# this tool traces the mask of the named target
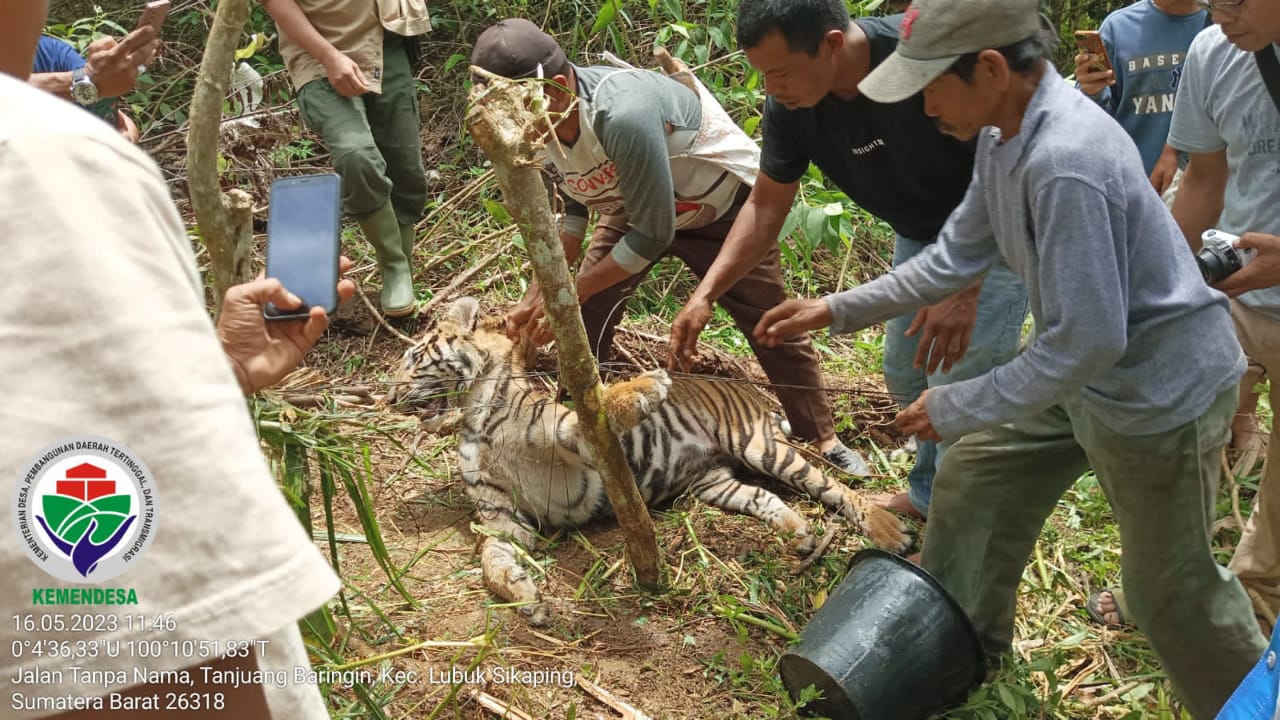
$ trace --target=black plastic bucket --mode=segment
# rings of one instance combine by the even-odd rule
[[[846,577],[804,629],[800,644],[783,655],[779,663],[782,679],[793,699],[798,699],[803,688],[812,685],[822,693],[823,699],[808,703],[802,712],[841,720],[924,720],[934,713],[963,701],[968,691],[984,678],[987,666],[985,654],[972,623],[956,601],[924,570],[896,555],[869,548],[854,555]]]

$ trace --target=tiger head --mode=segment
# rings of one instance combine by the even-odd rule
[[[428,430],[444,427],[459,417],[462,403],[471,384],[485,373],[496,356],[500,360],[511,354],[511,343],[502,333],[494,332],[479,322],[480,306],[475,298],[465,297],[452,302],[436,325],[425,333],[422,338],[405,352],[391,389],[380,404],[420,416]]]

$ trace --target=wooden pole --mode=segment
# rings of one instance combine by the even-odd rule
[[[250,12],[250,0],[222,0],[218,4],[199,70],[191,105],[187,145],[188,186],[193,210],[202,240],[209,252],[214,285],[214,307],[219,308],[229,286],[249,280],[248,253],[252,243],[252,196],[237,188],[222,193],[217,165],[223,102],[229,91],[231,71],[239,38]]]
[[[525,240],[536,279],[541,289],[547,317],[556,340],[561,378],[574,402],[581,430],[594,451],[597,467],[610,502],[625,534],[628,554],[640,585],[655,589],[660,583],[659,558],[653,522],[635,483],[618,439],[608,427],[602,400],[602,385],[581,317],[576,291],[541,177],[541,133],[534,129],[541,96],[537,81],[508,81],[473,67],[473,71],[491,78],[487,83],[473,87],[467,119],[468,130],[493,164],[506,204]]]

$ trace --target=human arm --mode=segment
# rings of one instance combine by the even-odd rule
[[[1235,297],[1245,292],[1280,285],[1280,236],[1263,233],[1249,232],[1241,236],[1237,247],[1256,250],[1256,256],[1247,266],[1229,275],[1214,287],[1231,297]]]
[[[530,339],[536,347],[552,340],[552,332],[548,325],[538,322],[545,315],[545,308],[539,284],[536,279],[532,279],[524,297],[507,312],[505,320],[507,335],[514,341],[530,327]],[[568,266],[572,268],[576,263],[581,252],[584,236],[583,231],[576,222],[570,223],[574,218],[567,217],[561,227],[559,236]],[[582,218],[581,226],[585,228],[585,218]]]
[[[1039,256],[1035,274],[1041,312],[1037,318],[1038,336],[1033,345],[1010,362],[976,378],[934,388],[928,397],[927,414],[940,436],[950,438],[1031,415],[1062,401],[1120,360],[1127,348],[1127,280],[1121,273],[1123,255],[1127,254],[1122,218],[1101,188],[1073,176],[1062,176],[1049,180],[1032,198],[1036,250]]]
[[[894,425],[899,432],[906,436],[916,436],[923,441],[942,442],[942,437],[934,426],[928,413],[928,399],[931,389],[926,388],[915,400],[897,414],[894,420]]]
[[[662,255],[674,240],[676,225],[675,182],[672,173],[668,137],[673,130],[697,126],[701,118],[701,109],[697,96],[681,85],[666,78],[623,72],[609,77],[597,86],[592,128],[605,154],[613,164],[628,227],[607,256],[577,277],[578,300],[584,301],[601,290],[645,269]]]
[[[369,85],[358,64],[322,36],[312,24],[295,0],[262,0],[263,7],[277,25],[278,29],[324,67],[328,79],[339,94],[350,97],[357,96],[369,91]]]
[[[1178,162],[1177,151],[1172,146],[1165,144],[1149,178],[1155,190],[1162,195],[1168,190],[1178,170]]]
[[[791,208],[799,182],[781,183],[760,172],[748,198],[739,211],[713,263],[672,324],[670,343],[669,368],[686,367],[696,354],[696,340],[711,318],[713,303],[756,266],[777,243],[779,233]]]
[[[1172,208],[1172,213],[1192,250],[1200,250],[1202,233],[1216,224],[1222,211],[1224,194],[1229,174],[1225,148],[1215,152],[1205,153],[1193,153],[1186,168]]]
[[[934,242],[910,260],[870,283],[853,289],[827,296],[825,300],[833,311],[832,334],[852,332],[944,300],[960,291],[971,288],[1000,257],[991,226],[984,190],[974,180],[961,203],[948,219]]]
[[[972,184],[962,203],[947,220],[936,241],[908,261],[870,283],[817,300],[789,300],[765,313],[754,332],[757,341],[772,347],[803,331],[829,326],[832,334],[852,332],[941,301],[973,285],[1001,257],[992,232],[982,190]]]
[[[946,373],[966,354],[976,321],[978,302],[983,281],[978,281],[969,287],[938,303],[921,308],[904,334],[908,337],[920,335],[913,363],[915,368],[925,368],[928,375],[932,374],[940,367]]]
[[[1115,105],[1111,86],[1115,83],[1114,70],[1092,71],[1088,69],[1097,57],[1089,53],[1080,53],[1075,56],[1077,87],[1087,96],[1109,113],[1114,114],[1115,110]]]
[[[1092,71],[1088,67],[1100,58],[1092,53],[1080,52],[1074,57],[1077,87],[1086,95],[1110,114],[1115,115],[1118,109],[1116,101],[1121,95],[1120,79],[1113,70]],[[1111,63],[1115,62],[1116,54],[1111,35],[1111,24],[1105,19],[1099,30],[1104,49]]]
[[[138,75],[138,66],[147,64],[154,54],[157,43],[154,29],[148,25],[133,31],[118,42],[112,37],[99,38],[88,46],[85,58],[81,58],[69,44],[52,38],[42,38],[42,47],[53,55],[53,62],[62,69],[52,72],[32,73],[28,78],[28,83],[42,90],[71,101],[72,71],[85,66],[87,75],[93,82],[101,98],[121,97],[134,89]]]
[[[253,281],[228,288],[216,325],[219,339],[242,391],[246,396],[275,384],[300,364],[305,356],[328,327],[328,315],[322,307],[311,307],[307,318],[266,321],[263,314],[263,306],[269,302],[285,310],[295,308],[302,302],[275,278],[266,278],[261,275]],[[350,299],[356,290],[351,280],[341,279],[337,288],[340,303]],[[340,271],[345,273],[353,263],[343,256],[340,261]]]

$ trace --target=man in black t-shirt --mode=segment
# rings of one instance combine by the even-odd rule
[[[974,145],[943,135],[924,112],[921,95],[893,104],[876,104],[858,93],[857,84],[896,48],[902,16],[851,20],[842,0],[741,0],[738,13],[738,42],[752,65],[764,76],[767,98],[762,125],[763,146],[759,178],[724,243],[721,253],[672,325],[671,363],[684,364],[694,353],[698,336],[711,317],[711,304],[774,247],[803,175],[811,162],[859,206],[888,223],[896,231],[894,266],[901,265],[933,241],[947,218],[963,197],[972,175]],[[984,281],[943,302],[886,323],[884,368],[887,388],[904,408],[926,388],[975,377],[1015,357],[1027,308],[1026,288],[1003,262],[989,271]],[[916,465],[909,476],[910,492],[892,496],[885,506],[907,515],[926,516],[934,473],[945,447],[919,440]]]

